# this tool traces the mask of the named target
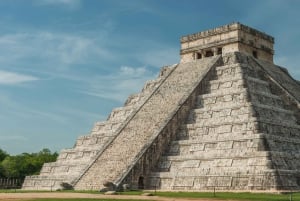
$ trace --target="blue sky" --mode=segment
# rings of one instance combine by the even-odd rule
[[[292,0],[219,0],[214,1],[200,0],[186,0],[182,1],[168,0],[26,0],[2,0],[0,5],[0,148],[12,154],[18,154],[24,152],[36,152],[44,148],[54,151],[72,147],[77,137],[89,133],[94,123],[105,119],[113,108],[122,106],[128,95],[138,92],[142,88],[145,81],[156,77],[161,66],[179,62],[180,37],[186,35],[237,21],[265,32],[275,37],[275,62],[287,68],[295,79],[300,79],[299,65],[300,35],[300,1]]]

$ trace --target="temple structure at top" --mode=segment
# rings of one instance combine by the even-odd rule
[[[233,23],[227,25],[205,31],[200,32],[193,34],[188,35],[181,38],[181,62],[189,62],[193,60],[200,59],[217,55],[225,54],[231,52],[242,52],[255,58],[273,63],[273,59],[274,51],[273,49],[274,39],[273,37],[264,33],[239,23]]]

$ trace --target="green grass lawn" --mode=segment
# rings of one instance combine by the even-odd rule
[[[290,199],[290,195],[289,193],[285,194],[281,194],[259,193],[241,193],[221,192],[217,192],[216,191],[215,196],[213,192],[158,192],[154,193],[155,195],[164,197],[185,198],[211,198],[215,199],[232,200],[264,201],[289,201]],[[295,201],[300,201],[300,193],[293,193],[292,196],[292,200]],[[131,195],[137,194],[136,195],[143,193],[138,191],[134,191],[132,192],[124,192],[120,194],[124,194]]]
[[[241,193],[219,192],[214,193],[212,192],[152,192],[153,195],[165,197],[180,198],[207,198],[227,200],[256,201],[290,201],[290,193],[285,194],[281,194],[259,193]],[[43,198],[39,199],[32,199],[29,201],[61,201],[65,200],[70,201],[117,201],[117,199],[102,199],[80,198],[75,199],[73,198],[68,199],[64,198]],[[130,191],[126,192],[120,192],[119,195],[140,195],[144,193],[143,191]],[[82,193],[90,193],[99,194],[99,192],[95,191],[59,191],[59,192]],[[300,193],[292,193],[292,201],[300,201]],[[0,193],[5,193],[10,192],[14,194],[15,190],[1,190]],[[25,191],[17,190],[16,193],[41,192],[39,191]],[[49,192],[48,190],[43,192]],[[123,201],[127,201],[125,200],[121,199]]]
[[[181,192],[177,194],[172,192],[173,193],[163,192],[159,192],[156,194],[160,196],[173,197],[179,197],[200,198],[214,198],[227,200],[237,200],[266,201],[288,201],[290,197],[290,194],[276,194],[256,193],[234,193],[220,192],[216,192],[215,195],[211,192],[204,193],[200,193],[194,192],[196,193],[185,192]],[[293,200],[296,201],[300,201],[300,193],[296,193],[298,194],[293,194]]]

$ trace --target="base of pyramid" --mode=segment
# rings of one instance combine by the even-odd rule
[[[210,191],[214,190],[223,191],[276,191],[281,192],[293,190],[294,191],[300,191],[300,177],[296,177],[297,173],[285,172],[286,171],[278,172],[273,171],[260,174],[250,175],[237,174],[233,175],[214,175],[200,176],[172,177],[156,177],[153,174],[152,177],[148,178],[148,183],[146,189],[150,189],[152,190],[157,189],[167,191]]]

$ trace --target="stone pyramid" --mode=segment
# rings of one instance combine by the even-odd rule
[[[90,134],[78,138],[73,148],[62,150],[56,162],[44,164],[40,175],[26,177],[22,189],[52,190],[59,189],[63,184],[78,190],[104,190],[110,183],[112,188],[121,189],[124,185],[134,188],[173,190],[192,190],[196,191],[207,190],[300,190],[300,115],[299,111],[300,91],[300,84],[290,76],[286,69],[273,64],[273,48],[274,40],[271,36],[239,23],[234,23],[228,25],[186,36],[181,38],[181,60],[179,64],[163,67],[157,79],[146,83],[140,94],[130,96],[123,107],[114,109],[106,121],[96,123]]]

